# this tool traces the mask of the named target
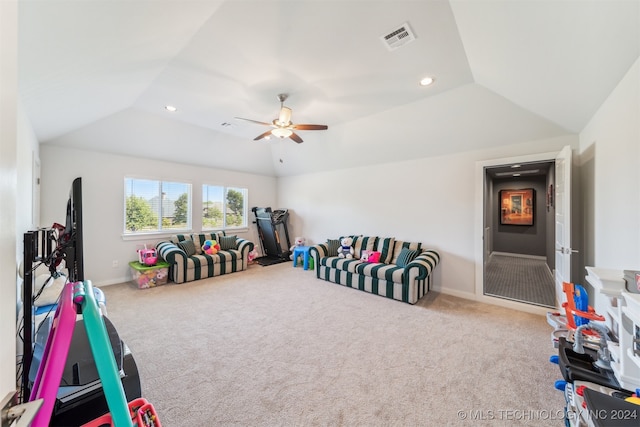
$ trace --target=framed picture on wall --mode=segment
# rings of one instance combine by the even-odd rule
[[[500,210],[500,221],[501,225],[515,225],[530,226],[534,224],[534,199],[535,191],[531,188],[526,189],[512,190],[501,190],[499,196]]]

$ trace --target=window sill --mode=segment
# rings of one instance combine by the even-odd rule
[[[198,231],[188,230],[178,230],[155,232],[132,234],[122,234],[121,236],[123,241],[139,241],[155,239],[167,239],[176,234],[210,233],[222,230],[220,229],[209,229],[207,230]],[[245,233],[249,232],[249,227],[239,227],[235,228],[231,228],[221,229],[228,235],[236,233]]]

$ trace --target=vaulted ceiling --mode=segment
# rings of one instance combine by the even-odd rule
[[[145,157],[278,176],[282,176],[432,156],[579,133],[640,54],[640,2],[633,0],[517,0],[401,0],[293,1],[271,0],[192,0],[129,1],[20,0],[19,5],[19,93],[27,114],[40,143]],[[276,138],[252,140],[270,128],[235,118],[241,117],[269,123],[279,115],[279,93],[287,93],[294,123],[327,124],[328,131],[298,131],[305,143]],[[416,38],[391,51],[381,38],[404,26]],[[418,80],[427,75],[436,79],[431,86],[421,87]],[[166,104],[178,107],[176,113],[165,110]]]

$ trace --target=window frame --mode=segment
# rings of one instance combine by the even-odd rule
[[[244,229],[248,228],[248,214],[249,210],[248,206],[249,190],[248,188],[237,186],[230,186],[202,183],[202,209],[201,218],[203,231],[222,230],[231,230]],[[205,204],[210,200],[205,200],[205,194],[208,194],[207,187],[211,187],[222,190],[222,225],[218,227],[213,227],[205,226],[205,219],[204,214]],[[242,218],[243,218],[242,224],[238,225],[227,225],[227,195],[229,190],[235,190],[241,192],[243,196]]]
[[[123,186],[124,186],[123,201],[123,237],[129,237],[164,234],[178,234],[192,231],[193,225],[193,184],[187,181],[173,180],[165,180],[154,178],[125,176]],[[128,185],[131,180],[134,185],[136,181],[145,181],[150,187],[153,183],[157,189],[157,194],[153,196],[162,200],[163,190],[166,185],[182,185],[186,186],[187,202],[186,223],[186,227],[170,228],[164,228],[163,225],[164,214],[163,209],[163,203],[158,204],[158,210],[153,213],[157,215],[157,223],[155,229],[147,229],[140,231],[132,231],[127,228],[127,212],[128,196],[143,197],[133,192],[129,195]],[[146,185],[141,183],[138,185]]]

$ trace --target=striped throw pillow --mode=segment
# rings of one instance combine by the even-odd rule
[[[338,254],[338,250],[341,246],[340,241],[339,239],[328,239],[327,241],[327,245],[328,249],[327,256],[337,256]]]
[[[398,258],[396,264],[399,267],[405,267],[418,256],[420,252],[417,250],[412,250],[407,248],[403,248],[398,256]]]
[[[392,264],[397,264],[397,260],[400,253],[403,248],[407,248],[409,249],[421,251],[421,243],[413,242],[408,242],[396,240],[394,246],[393,254],[392,258],[390,262]]]
[[[220,249],[223,250],[228,250],[237,249],[237,244],[236,242],[237,236],[233,235],[234,236],[218,236],[218,242],[220,245]]]
[[[179,241],[178,245],[186,254],[187,256],[191,256],[196,254],[196,250],[194,242],[191,240],[184,240],[180,242]]]

